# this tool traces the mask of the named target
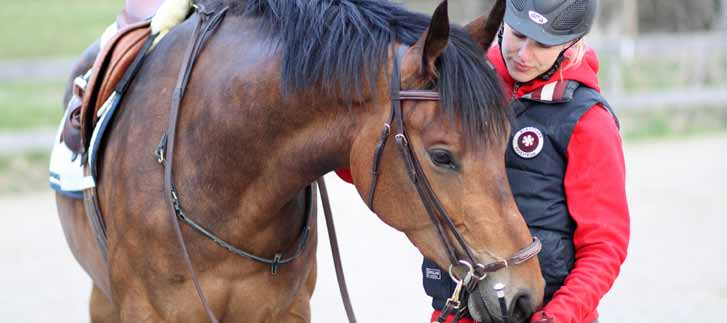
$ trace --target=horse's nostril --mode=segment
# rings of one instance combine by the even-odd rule
[[[520,295],[512,302],[511,309],[511,317],[513,322],[528,322],[530,317],[534,311],[533,306],[528,295]]]

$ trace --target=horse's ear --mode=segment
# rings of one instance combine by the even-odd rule
[[[505,5],[506,0],[497,0],[490,11],[487,17],[483,16],[478,17],[473,21],[467,24],[464,28],[469,33],[473,40],[477,43],[486,51],[490,46],[502,23],[505,11],[506,3]]]
[[[434,78],[437,74],[435,66],[436,61],[444,51],[448,44],[449,37],[449,33],[448,0],[443,0],[436,9],[432,17],[429,28],[421,35],[414,48],[421,50],[416,52],[421,54],[419,69],[420,76],[427,78]]]

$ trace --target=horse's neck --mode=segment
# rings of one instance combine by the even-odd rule
[[[241,106],[204,102],[211,109],[200,112],[191,109],[183,114],[179,133],[186,133],[191,135],[178,137],[176,152],[177,164],[195,165],[192,167],[175,167],[175,173],[182,191],[189,190],[188,196],[200,196],[205,198],[198,207],[198,212],[205,212],[223,227],[229,227],[221,223],[244,223],[246,227],[260,228],[260,224],[271,226],[270,230],[295,238],[300,227],[291,218],[292,214],[303,214],[300,191],[308,184],[332,169],[347,167],[352,135],[354,114],[347,115],[344,108],[330,106],[327,102],[311,98],[281,99],[279,94],[265,95],[247,92],[249,88],[262,89],[278,88],[272,83],[265,86],[240,85],[239,92]],[[257,234],[256,231],[245,232],[239,231],[240,235]],[[198,96],[191,92],[189,98]],[[336,113],[330,109],[341,109]]]
[[[282,226],[294,231],[290,236],[294,238],[299,227],[292,224],[289,216],[295,213],[302,215],[301,192],[304,187],[331,170],[348,166],[351,143],[358,122],[371,110],[356,106],[348,109],[335,99],[326,99],[318,94],[299,95],[283,99],[280,89],[280,68],[274,49],[254,32],[240,33],[245,23],[230,19],[224,24],[206,47],[196,64],[181,112],[175,151],[175,176],[181,196],[189,196],[199,201],[189,213],[203,214],[215,222],[220,230],[238,230],[229,235],[243,235],[257,232],[240,227]],[[230,54],[230,43],[240,44],[234,55]],[[284,228],[273,229],[283,235]],[[227,33],[226,28],[236,29]]]

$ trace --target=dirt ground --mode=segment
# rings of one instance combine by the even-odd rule
[[[727,308],[727,259],[727,245],[720,239],[727,223],[727,214],[720,203],[727,199],[727,134],[686,139],[672,139],[626,145],[628,190],[632,222],[632,238],[628,258],[619,278],[600,306],[601,323],[630,323],[725,322],[722,309]],[[87,309],[90,281],[68,251],[54,209],[54,202],[50,191],[28,195],[0,197],[0,322],[88,322]],[[359,322],[427,322],[430,307],[421,287],[420,256],[403,235],[387,227],[369,212],[352,188],[333,177],[328,177],[347,279]],[[346,322],[336,285],[324,224],[320,221],[321,237],[319,247],[319,281],[312,303],[313,323]]]

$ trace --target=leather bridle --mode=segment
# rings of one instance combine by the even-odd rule
[[[460,282],[465,288],[462,293],[472,292],[479,281],[484,279],[488,274],[505,268],[523,263],[537,255],[541,249],[541,242],[535,237],[531,243],[508,258],[498,260],[484,264],[479,261],[458,230],[451,218],[434,192],[411,146],[411,142],[407,139],[402,108],[402,101],[440,101],[440,93],[430,90],[401,90],[400,60],[401,52],[394,46],[393,55],[393,65],[390,86],[391,109],[387,121],[384,126],[374,152],[371,173],[371,181],[368,193],[367,205],[374,212],[374,203],[381,159],[385,147],[392,130],[393,124],[395,142],[402,158],[409,178],[416,189],[423,205],[433,224],[450,261],[449,273],[455,281]],[[458,300],[461,295],[453,295],[452,310],[462,310]],[[458,279],[451,269],[458,267],[464,268],[465,274]],[[456,240],[457,246],[463,253],[462,258],[458,255],[447,229]],[[459,293],[459,289],[454,293]]]
[[[394,54],[393,69],[390,87],[391,93],[391,110],[375,150],[371,174],[372,178],[367,204],[372,211],[381,157],[391,131],[392,124],[396,126],[395,141],[404,161],[408,176],[415,186],[422,202],[446,250],[451,263],[450,272],[454,280],[459,282],[457,290],[464,286],[463,294],[471,292],[476,286],[478,281],[484,279],[487,274],[511,266],[520,264],[535,256],[541,249],[540,241],[536,238],[527,246],[508,258],[485,264],[480,263],[437,198],[416,157],[406,136],[401,104],[404,100],[417,101],[440,101],[439,92],[428,90],[400,90],[400,58]],[[168,126],[156,151],[157,161],[164,166],[164,189],[175,234],[183,255],[184,261],[206,313],[211,322],[218,322],[201,288],[184,241],[178,219],[184,221],[194,229],[233,253],[270,265],[274,275],[279,265],[289,262],[301,255],[307,241],[310,225],[310,215],[292,252],[286,252],[292,256],[282,259],[282,253],[276,254],[274,259],[265,259],[240,250],[216,236],[187,216],[183,211],[175,185],[172,171],[176,131],[180,108],[193,66],[205,42],[219,25],[226,13],[227,7],[217,12],[209,11],[199,4],[195,4],[198,19],[186,57],[182,64],[172,100]],[[345,282],[340,286],[350,321],[355,322],[345,287]],[[464,253],[464,260],[457,256],[457,252],[443,224],[454,236],[460,248]],[[452,272],[452,267],[464,266],[466,274],[458,279]],[[457,294],[453,303],[448,301],[459,314],[463,312],[458,300],[461,295]],[[324,188],[321,192],[324,206],[326,206],[325,186],[322,180],[318,184]],[[339,273],[340,259],[334,258],[340,283],[343,273]],[[324,207],[327,220],[331,219],[330,207]]]

